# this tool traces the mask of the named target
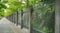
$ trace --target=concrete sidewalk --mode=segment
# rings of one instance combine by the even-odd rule
[[[25,29],[22,29],[17,26],[13,23],[8,20],[9,19],[3,18],[0,20],[0,33],[28,33],[28,30],[24,28]]]

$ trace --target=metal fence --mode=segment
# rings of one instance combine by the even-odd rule
[[[54,20],[54,13],[55,11],[54,11],[54,4],[47,5],[44,7],[44,9],[43,9],[43,14],[42,14],[42,6],[41,5],[38,5],[32,8],[34,8],[34,12],[33,12],[34,15],[33,15],[33,31],[34,31],[34,33],[52,33],[53,32],[54,33],[54,23],[55,23],[55,20]],[[30,23],[29,22],[30,22],[30,19],[29,19],[30,18],[30,11],[28,7],[26,10],[23,10],[23,24],[22,24],[23,28],[28,28],[29,29],[29,25]],[[14,23],[18,25],[21,25],[22,22],[21,21],[21,11],[19,11],[7,17],[7,19],[8,19]],[[50,7],[50,5],[52,5],[52,7]],[[51,8],[49,9],[49,7]],[[51,28],[49,28],[50,26]],[[49,6],[47,7],[47,6]],[[45,12],[47,12],[45,13]],[[42,16],[43,15],[43,17]],[[44,18],[42,19],[42,18]],[[45,20],[43,21],[43,20]],[[49,24],[51,24],[49,25]],[[53,11],[53,12],[52,11]],[[44,14],[44,15],[43,14]],[[52,19],[53,18],[53,19]]]

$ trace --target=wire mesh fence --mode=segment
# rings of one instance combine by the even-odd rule
[[[46,4],[43,6],[38,4],[38,5],[33,7],[34,9],[33,15],[34,13],[33,18],[33,32],[36,33],[54,33],[55,27],[55,14],[54,3],[48,5]],[[25,10],[23,10],[23,25],[22,23],[23,28],[28,28],[29,30],[29,26],[30,22],[29,24],[30,20],[30,9],[28,8]],[[18,14],[17,12],[9,16],[8,17],[9,20],[16,24],[21,25],[22,21],[21,23],[21,11],[18,11]]]

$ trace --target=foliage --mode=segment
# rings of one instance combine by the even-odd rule
[[[45,33],[54,33],[54,25],[55,25],[55,20],[54,21],[55,11],[54,11],[54,4],[55,3],[54,0],[43,0],[43,1],[42,0],[3,0],[2,2],[0,1],[0,14],[1,16],[8,16],[18,11],[20,11],[20,10],[25,10],[26,8],[30,8],[30,6],[33,6],[34,9],[34,19],[33,20],[34,21],[33,24],[34,24],[33,28],[36,28],[36,29],[42,30],[43,32],[45,32]],[[42,20],[44,20],[44,24],[42,28]],[[42,14],[44,14],[43,16],[45,17],[42,17]],[[27,20],[28,18],[26,18]],[[24,21],[25,22],[26,20]],[[26,15],[25,15],[27,17]],[[42,19],[42,18],[44,18]],[[29,11],[29,10],[28,10]]]
[[[4,5],[4,4],[0,2],[0,16],[1,16],[5,15],[2,13],[4,13],[4,9],[8,8]]]

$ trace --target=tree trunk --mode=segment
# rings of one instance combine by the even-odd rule
[[[33,6],[31,6],[30,9],[30,25],[29,30],[30,28],[30,33],[33,33]]]
[[[55,0],[56,4],[55,2],[55,33],[60,33],[60,0]]]

